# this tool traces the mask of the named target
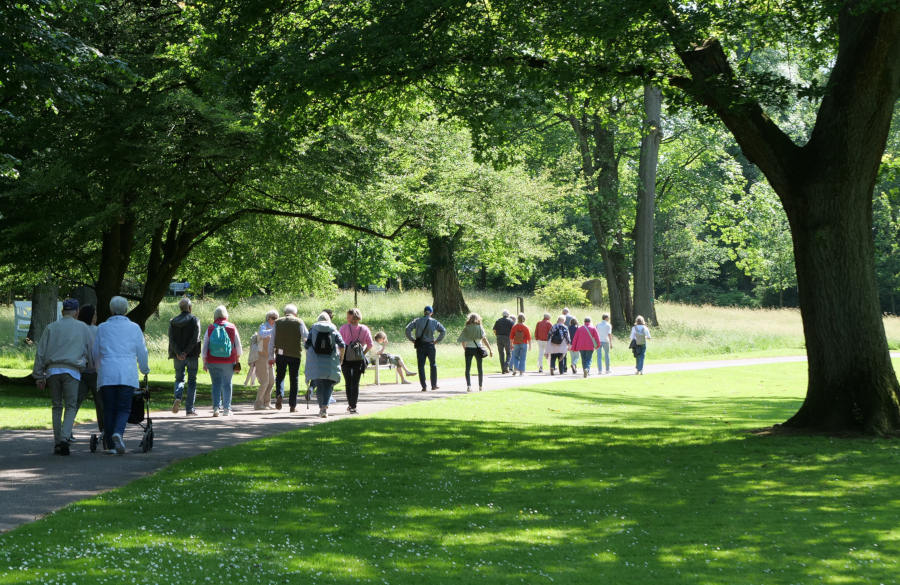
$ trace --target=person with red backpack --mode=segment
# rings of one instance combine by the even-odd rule
[[[521,377],[525,373],[527,352],[531,347],[531,335],[529,329],[525,324],[525,313],[519,313],[517,317],[517,323],[510,329],[510,342],[512,347],[511,358],[511,365],[512,375],[515,376],[517,371]]]
[[[229,316],[226,308],[221,305],[214,309],[214,322],[208,327],[204,336],[202,355],[204,371],[209,371],[212,383],[213,417],[234,415],[231,408],[232,392],[232,376],[241,369],[239,360],[242,353],[240,337],[234,324],[227,321]]]

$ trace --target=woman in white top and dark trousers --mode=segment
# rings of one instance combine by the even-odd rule
[[[649,331],[645,324],[643,316],[636,316],[635,325],[632,327],[630,339],[634,342],[634,346],[632,350],[636,359],[636,375],[642,375],[646,350],[646,339],[652,338]]]
[[[104,417],[104,434],[112,448],[110,452],[121,454],[126,452],[123,436],[131,409],[134,392],[139,386],[138,368],[143,375],[149,374],[148,353],[143,334],[139,326],[124,316],[128,309],[127,299],[116,295],[110,301],[109,307],[112,314],[105,322],[99,325],[93,345],[93,358],[97,373],[97,384],[103,397]]]

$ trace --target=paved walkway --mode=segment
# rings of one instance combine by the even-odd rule
[[[253,412],[251,403],[236,405],[234,418],[211,418],[211,409],[202,404],[199,410],[202,416],[189,418],[166,411],[153,412],[154,446],[149,454],[137,452],[142,430],[137,425],[128,425],[125,438],[130,453],[124,457],[89,452],[88,441],[90,434],[97,431],[96,423],[77,425],[74,432],[77,440],[69,457],[53,456],[50,430],[20,431],[0,431],[0,533],[37,519],[68,504],[123,485],[167,466],[175,461],[223,447],[349,416],[341,392],[337,403],[331,406],[329,419],[318,419],[316,405],[312,402],[308,411],[302,401],[296,414],[289,413],[287,407],[280,411]],[[418,384],[370,386],[362,388],[358,410],[364,414],[415,402],[465,394],[464,378],[441,380],[439,391],[418,391]],[[726,367],[806,361],[804,357],[782,357],[647,365],[644,374]],[[581,375],[550,376],[533,372],[521,377],[496,374],[486,375],[485,388],[491,390],[535,384],[581,379]],[[613,367],[613,375],[633,375],[634,369],[630,366]],[[171,405],[167,397],[164,406]]]

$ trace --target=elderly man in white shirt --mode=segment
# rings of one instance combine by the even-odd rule
[[[93,345],[93,359],[98,372],[97,385],[103,397],[104,411],[104,432],[108,439],[107,444],[111,446],[110,453],[124,454],[126,451],[123,436],[130,411],[135,389],[139,387],[138,368],[143,375],[149,374],[148,353],[143,334],[139,326],[126,317],[128,306],[127,300],[119,295],[110,300],[110,309],[112,316],[99,326]]]

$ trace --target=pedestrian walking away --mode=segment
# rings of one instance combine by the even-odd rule
[[[493,330],[495,336],[501,368],[501,372],[505,374],[509,372],[511,357],[511,344],[509,336],[515,321],[510,315],[509,311],[503,309],[502,316],[494,323]]]
[[[465,375],[467,387],[467,392],[471,392],[471,378],[470,373],[472,360],[475,359],[478,373],[478,390],[483,391],[483,368],[482,361],[485,356],[493,354],[482,325],[482,319],[477,313],[471,313],[467,318],[466,324],[456,341],[462,345],[464,350],[465,368]]]
[[[108,453],[125,454],[126,448],[123,436],[129,417],[135,392],[139,385],[138,371],[145,376],[149,374],[148,353],[143,333],[138,325],[127,318],[128,302],[124,297],[114,295],[109,304],[111,316],[99,326],[92,350],[92,357],[98,373],[97,383],[103,397],[104,413],[104,431],[103,444],[109,448]]]
[[[525,374],[527,352],[531,347],[531,337],[529,329],[525,324],[525,313],[519,313],[517,317],[517,323],[511,328],[510,337],[512,348],[512,352],[511,367],[513,376],[517,373],[521,376]]]
[[[257,377],[259,381],[259,387],[254,405],[254,410],[264,410],[271,409],[271,394],[275,383],[274,360],[270,361],[270,355],[273,344],[274,325],[279,315],[275,309],[267,311],[264,322],[260,324],[256,334],[257,338],[258,352],[255,364]]]
[[[309,334],[305,324],[297,315],[297,307],[291,303],[284,307],[284,316],[275,321],[273,340],[270,351],[270,363],[275,365],[275,375],[276,409],[281,410],[284,396],[284,381],[286,374],[289,378],[289,386],[290,390],[289,401],[290,412],[295,412],[299,383],[299,375],[303,346]]]
[[[609,314],[604,313],[601,320],[596,327],[600,342],[600,346],[597,350],[597,365],[599,374],[603,374],[603,364],[601,361],[601,354],[605,354],[605,368],[606,374],[611,374],[610,363],[610,351],[612,347],[612,328]]]
[[[550,357],[550,375],[555,375],[556,368],[558,365],[560,374],[566,374],[566,356],[571,340],[569,329],[565,324],[565,316],[561,315],[557,318],[557,322],[551,328],[549,335],[549,339],[544,353]]]
[[[229,316],[226,308],[221,305],[214,309],[214,321],[207,329],[204,336],[202,349],[203,369],[209,373],[211,380],[213,409],[212,416],[217,417],[221,415],[228,417],[234,415],[231,406],[233,388],[232,381],[233,375],[241,371],[240,358],[243,353],[239,334],[235,325],[227,320]]]
[[[590,375],[590,369],[594,352],[599,346],[599,336],[595,327],[593,326],[591,317],[588,316],[584,318],[584,324],[578,328],[572,338],[571,351],[576,351],[580,353],[582,359],[583,377],[586,378]]]
[[[573,339],[576,332],[579,326],[578,320],[570,314],[567,322],[567,326],[569,333],[570,339]],[[569,352],[571,368],[573,374],[576,374],[580,356],[580,352],[570,349]]]
[[[192,302],[188,297],[184,297],[177,303],[181,312],[169,321],[168,334],[168,357],[172,359],[175,373],[173,413],[178,413],[183,401],[186,416],[196,416],[195,404],[199,358],[201,351],[201,328],[199,320],[192,312]],[[187,383],[185,386],[185,372],[187,376]]]
[[[534,337],[537,343],[538,351],[537,364],[539,373],[543,373],[543,367],[546,347],[549,336],[549,332],[552,327],[551,315],[548,313],[544,313],[542,320],[537,323],[534,330]]]
[[[430,381],[432,390],[438,389],[437,380],[437,366],[435,362],[436,354],[435,345],[441,341],[446,335],[446,330],[442,324],[432,317],[433,311],[432,306],[425,306],[423,316],[413,320],[405,327],[405,334],[408,340],[412,342],[416,349],[419,378],[422,392],[427,390],[427,384],[425,368],[426,359],[430,364]],[[434,337],[437,331],[437,338]]]
[[[365,372],[367,364],[366,353],[374,346],[370,330],[367,326],[361,324],[361,311],[357,308],[352,308],[347,311],[345,324],[341,326],[339,333],[345,344],[341,366],[345,382],[345,389],[348,405],[347,409],[349,413],[356,415],[361,375]]]
[[[642,316],[637,316],[634,325],[631,330],[630,338],[631,342],[630,347],[636,360],[636,375],[642,375],[646,351],[646,340],[651,338],[650,332],[646,325]]]
[[[91,343],[92,335],[88,325],[76,318],[79,306],[77,299],[66,299],[63,303],[61,319],[48,325],[42,334],[39,341],[32,372],[36,387],[41,390],[49,387],[52,406],[51,412],[54,442],[54,453],[60,455],[69,455],[72,436],[72,430],[77,413],[81,377],[83,369],[94,366]]]
[[[319,415],[322,419],[327,417],[327,411],[335,384],[340,381],[341,373],[340,365],[345,355],[345,343],[337,329],[333,324],[328,313],[323,311],[318,317],[316,322],[311,328],[304,345],[307,351],[307,361],[305,369],[305,377],[308,385],[315,389],[319,408]]]

